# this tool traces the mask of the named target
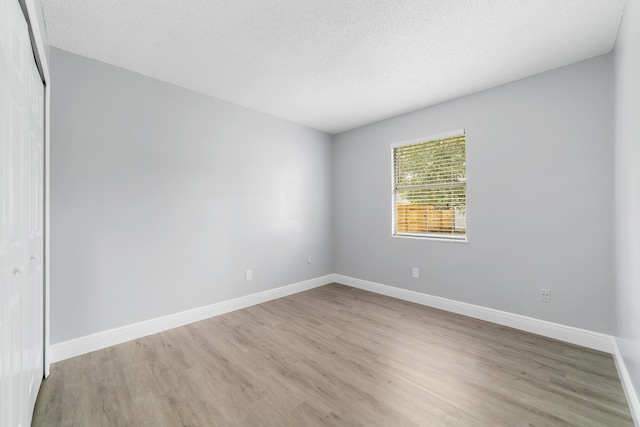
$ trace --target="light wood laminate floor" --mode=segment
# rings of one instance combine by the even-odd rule
[[[50,377],[43,383],[34,414],[33,426],[157,426],[272,425],[276,426],[351,425],[376,426],[552,426],[563,425],[594,426],[633,426],[631,417],[611,355],[450,313],[339,285],[332,284],[53,364]]]

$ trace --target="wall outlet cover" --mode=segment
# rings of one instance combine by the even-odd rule
[[[541,302],[550,303],[551,301],[551,289],[541,288],[539,293],[539,297]]]

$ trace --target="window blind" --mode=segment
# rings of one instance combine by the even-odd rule
[[[464,133],[453,136],[393,147],[393,235],[426,236],[455,239],[466,239],[466,137]]]

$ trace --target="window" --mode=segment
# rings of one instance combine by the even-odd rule
[[[455,240],[466,240],[466,138],[463,130],[452,134],[434,137],[430,139],[401,143],[393,145],[393,235],[398,236],[431,237]]]

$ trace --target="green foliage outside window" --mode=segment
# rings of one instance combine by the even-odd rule
[[[423,143],[394,148],[395,183],[397,203],[405,203],[430,205],[438,209],[455,209],[462,214],[466,209],[466,170],[465,147],[465,134],[431,141]]]

